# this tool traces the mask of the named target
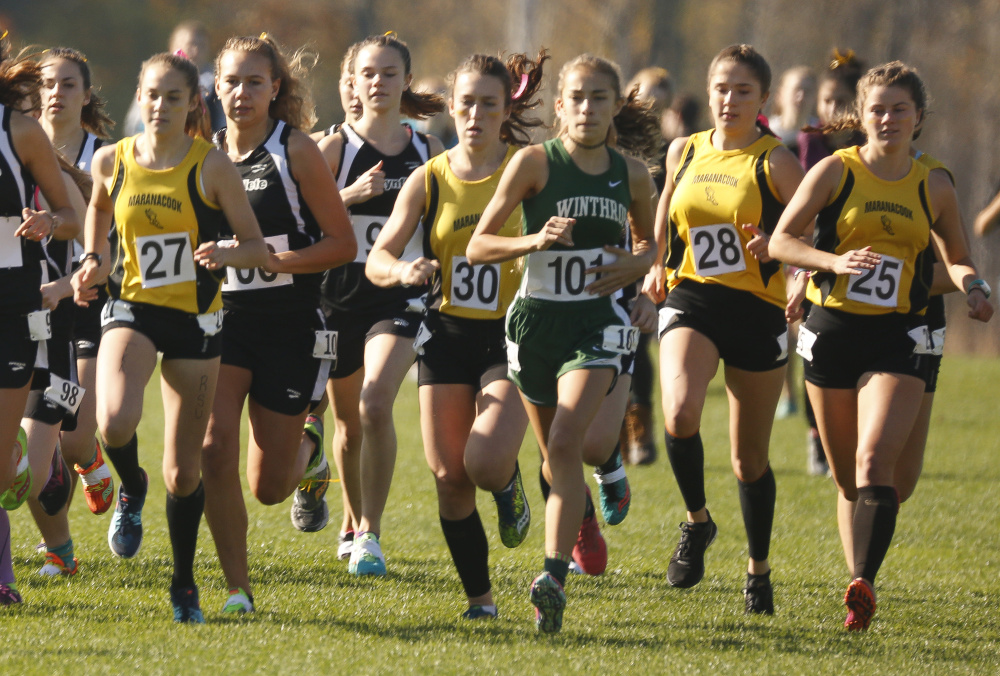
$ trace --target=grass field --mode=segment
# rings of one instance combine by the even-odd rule
[[[501,615],[496,622],[467,623],[458,619],[465,603],[438,525],[433,487],[420,447],[414,383],[406,382],[395,411],[401,448],[382,538],[390,575],[379,580],[353,578],[335,557],[340,498],[331,490],[331,526],[319,534],[300,534],[289,525],[288,505],[266,509],[249,498],[251,567],[258,612],[242,620],[221,617],[226,590],[207,527],[203,522],[196,565],[207,626],[174,626],[167,594],[171,564],[162,481],[154,480],[144,514],[146,536],[140,556],[130,562],[113,558],[106,545],[107,515],[95,518],[77,498],[71,515],[80,573],[71,579],[46,580],[36,575],[43,557],[33,549],[39,537],[26,508],[12,515],[15,571],[26,603],[0,610],[0,661],[6,674],[72,672],[200,673],[588,673],[914,674],[939,673],[996,674],[1000,669],[1000,431],[994,413],[1000,362],[948,357],[942,373],[924,474],[914,498],[902,508],[893,545],[879,578],[879,608],[868,633],[847,635],[841,598],[848,579],[835,527],[833,483],[805,474],[805,422],[800,418],[776,422],[771,454],[779,489],[772,555],[776,616],[745,617],[742,596],[746,547],[735,482],[729,467],[725,399],[722,383],[714,382],[703,423],[709,504],[721,534],[708,553],[706,579],[691,591],[670,588],[664,576],[683,515],[682,503],[665,457],[651,467],[630,469],[633,509],[622,525],[604,529],[612,560],[601,578],[572,577],[567,584],[569,603],[561,635],[537,636],[526,589],[542,562],[542,512],[534,442],[523,444],[521,460],[536,520],[527,541],[517,550],[504,550],[497,537],[492,499],[481,492],[479,507],[490,538],[493,584]],[[139,432],[142,463],[155,477],[162,434],[157,383],[147,390],[147,413]]]

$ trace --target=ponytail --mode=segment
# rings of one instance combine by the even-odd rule
[[[7,32],[3,31],[0,37],[0,104],[10,107],[17,107],[24,98],[37,98],[41,85],[41,72],[37,62],[31,59],[27,47],[15,56],[11,56],[11,46]]]

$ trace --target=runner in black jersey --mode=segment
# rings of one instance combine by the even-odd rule
[[[100,311],[107,294],[101,289],[96,300],[87,309],[72,303],[71,273],[83,251],[82,232],[68,246],[72,268],[50,271],[51,281],[41,287],[46,306],[57,307],[53,315],[68,314],[65,321],[52,323],[54,327],[63,323],[72,332],[71,353],[61,349],[49,349],[50,366],[56,366],[54,374],[68,382],[67,391],[75,395],[60,401],[75,410],[59,429],[54,426],[48,428],[52,435],[56,433],[61,457],[53,456],[52,474],[32,508],[45,544],[47,562],[40,572],[47,574],[72,574],[76,570],[73,546],[67,517],[68,501],[76,476],[68,473],[68,466],[74,466],[84,482],[84,496],[90,510],[96,514],[104,513],[113,503],[113,480],[96,439],[96,357],[100,336]],[[93,90],[88,62],[82,53],[66,46],[46,50],[41,60],[40,123],[59,154],[70,198],[83,200],[78,209],[82,223],[91,191],[90,166],[94,151],[105,143],[113,123],[103,112],[104,102]],[[63,354],[72,362],[72,368],[59,368],[51,358]]]
[[[421,319],[423,288],[379,289],[363,275],[366,257],[390,213],[402,183],[413,170],[444,149],[437,138],[417,134],[400,122],[402,114],[418,119],[443,110],[442,97],[410,92],[410,53],[405,44],[392,36],[373,36],[360,43],[353,67],[354,86],[363,106],[362,119],[353,125],[346,125],[319,143],[342,190],[375,166],[382,170],[384,191],[363,202],[351,206],[351,220],[359,247],[355,261],[329,273],[323,283],[323,302],[330,329],[337,332],[337,356],[328,389],[336,423],[333,451],[343,486],[358,521],[349,571],[359,574],[383,575],[386,569],[378,538],[395,462],[396,438],[392,418],[393,401],[415,355],[412,344]],[[414,236],[403,258],[411,261],[420,255],[421,235]]]
[[[240,422],[247,397],[250,423],[247,475],[253,495],[265,505],[279,504],[294,491],[293,521],[300,510],[317,519],[306,522],[307,530],[318,530],[326,524],[325,498],[330,472],[323,449],[321,421],[317,418],[303,428],[310,402],[322,398],[335,346],[320,309],[320,272],[354,259],[355,246],[348,219],[336,189],[334,179],[316,145],[301,129],[311,127],[313,112],[301,77],[305,72],[298,59],[289,60],[270,36],[230,38],[216,60],[216,87],[228,124],[215,135],[215,143],[234,161],[270,252],[267,267],[247,270],[228,269],[222,291],[225,319],[219,382],[202,455],[206,498],[206,513],[230,592],[223,613],[241,613],[254,610],[247,566],[247,518],[239,475]]]
[[[23,98],[36,96],[40,85],[40,72],[37,65],[10,57],[10,44],[4,31],[0,38],[0,232],[0,287],[5,291],[0,298],[0,459],[0,583],[0,606],[20,602],[21,598],[16,589],[11,562],[10,524],[6,512],[22,505],[32,487],[32,475],[28,460],[26,435],[20,426],[40,341],[48,339],[47,311],[42,309],[41,283],[43,252],[40,241],[46,238],[71,239],[79,230],[79,222],[70,202],[54,151],[38,121],[14,111]],[[36,184],[51,207],[51,211],[35,211],[30,204]]]

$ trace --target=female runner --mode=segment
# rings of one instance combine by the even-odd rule
[[[98,281],[111,227],[114,267],[108,281],[109,300],[102,314],[102,338],[97,367],[97,418],[104,447],[120,478],[119,500],[109,530],[109,543],[114,554],[128,559],[138,552],[142,538],[141,514],[149,479],[139,464],[136,431],[142,413],[143,393],[157,363],[157,352],[162,352],[161,376],[164,410],[163,474],[167,490],[166,508],[175,569],[170,587],[175,622],[203,622],[193,570],[197,531],[205,503],[200,476],[201,450],[218,378],[222,320],[220,285],[225,267],[256,268],[268,264],[267,251],[237,172],[228,158],[204,139],[208,132],[195,65],[179,56],[161,52],[142,65],[137,96],[144,126],[143,133],[97,151],[93,162],[94,190],[87,216],[84,262],[72,279],[77,298]],[[224,222],[228,222],[240,243],[228,249],[215,244]]]
[[[555,108],[561,127],[558,137],[544,144],[523,149],[512,158],[468,245],[467,254],[470,264],[497,263],[527,255],[521,286],[507,316],[508,373],[520,391],[543,456],[543,473],[552,490],[546,504],[545,570],[531,583],[531,601],[536,607],[536,626],[543,632],[559,632],[566,600],[563,587],[584,514],[586,490],[582,469],[582,450],[587,429],[620,372],[622,355],[634,352],[635,332],[627,315],[614,300],[618,290],[642,276],[653,264],[651,184],[646,166],[606,147],[615,142],[615,120],[626,121],[638,104],[627,104],[621,93],[621,76],[615,64],[584,54],[566,64],[560,74]],[[524,211],[523,235],[511,238],[497,234],[520,203]],[[625,228],[631,226],[635,254],[619,247]]]
[[[433,280],[428,313],[418,337],[419,393],[425,454],[436,481],[441,527],[470,605],[462,616],[469,619],[496,617],[488,569],[488,543],[475,503],[476,487],[491,491],[497,504],[500,538],[506,547],[517,547],[527,535],[531,517],[516,460],[528,422],[514,385],[507,379],[503,318],[518,286],[519,273],[515,262],[472,267],[463,255],[479,216],[493,194],[501,175],[517,148],[529,143],[528,129],[543,122],[524,117],[538,102],[532,100],[542,82],[543,64],[548,58],[543,51],[534,62],[524,54],[511,55],[506,63],[495,57],[478,54],[468,58],[450,77],[449,111],[458,131],[458,145],[413,172],[400,193],[391,216],[376,241],[366,265],[366,275],[379,286],[423,286]],[[411,262],[399,259],[421,221],[425,224],[425,255]],[[502,235],[517,234],[522,211],[516,208],[503,226]]]
[[[285,500],[302,480],[329,474],[321,438],[302,435],[309,404],[322,398],[330,364],[327,348],[328,335],[319,305],[320,272],[354,259],[356,244],[332,174],[314,142],[303,132],[313,124],[312,98],[301,79],[305,73],[302,51],[288,58],[270,36],[230,38],[216,60],[216,90],[226,116],[226,127],[216,134],[216,143],[236,164],[270,253],[266,268],[244,271],[230,268],[222,288],[225,319],[219,380],[203,449],[202,463],[206,490],[206,515],[230,591],[222,613],[244,613],[254,610],[247,565],[247,517],[239,475],[240,422],[248,395],[250,425],[247,476],[253,494],[264,504],[273,505]]]
[[[707,509],[704,482],[704,455],[699,427],[708,387],[722,360],[730,407],[731,463],[736,476],[749,548],[745,605],[747,613],[774,613],[768,558],[776,491],[769,459],[769,439],[787,360],[784,277],[779,264],[766,257],[763,245],[803,175],[793,155],[774,137],[757,125],[757,116],[768,98],[771,76],[767,61],[750,45],[733,45],[719,52],[709,68],[708,92],[715,128],[673,141],[667,155],[668,180],[657,211],[657,242],[667,251],[668,295],[660,316],[660,363],[667,452],[688,514],[681,526],[682,535],[668,567],[668,581],[675,587],[693,587],[704,577],[704,552],[715,538],[718,530]],[[656,269],[649,279],[662,294],[662,273]]]
[[[441,111],[445,105],[441,96],[411,92],[410,53],[405,43],[390,35],[372,36],[359,43],[353,66],[353,84],[364,109],[360,120],[319,142],[342,191],[368,172],[376,189],[368,200],[351,206],[351,219],[359,249],[353,262],[328,273],[323,284],[323,302],[329,328],[337,333],[337,353],[328,387],[336,428],[332,449],[343,486],[359,524],[348,567],[352,574],[381,576],[387,572],[380,542],[381,519],[388,496],[396,455],[396,437],[391,414],[396,394],[415,356],[413,345],[424,304],[416,299],[424,291],[418,287],[380,290],[364,276],[364,264],[408,174],[444,149],[439,139],[414,132],[401,123],[402,115],[419,119]],[[292,521],[301,530],[318,529],[326,520],[326,506],[311,496],[314,492],[300,491],[301,517]],[[412,261],[419,256],[422,236],[415,234],[402,258]]]
[[[932,285],[931,234],[941,251],[952,282],[967,292],[970,317],[987,322],[992,315],[989,286],[979,277],[968,255],[954,188],[948,178],[911,159],[912,138],[926,111],[927,95],[918,73],[899,61],[873,68],[858,83],[856,118],[844,123],[866,132],[867,144],[842,150],[814,166],[788,206],[769,245],[769,252],[783,261],[813,271],[807,294],[814,306],[800,332],[798,351],[804,358],[807,386],[834,478],[842,498],[855,503],[852,529],[853,577],[844,599],[849,611],[844,625],[850,630],[866,630],[875,610],[874,580],[890,545],[898,512],[900,476],[912,472],[913,455],[903,452],[920,410],[933,340],[924,315]],[[813,219],[817,217],[814,248],[799,240]]]
[[[0,449],[9,449],[0,453],[0,508],[0,606],[22,602],[14,580],[11,553],[10,526],[7,511],[17,509],[27,498],[32,487],[32,476],[27,453],[27,439],[20,423],[27,400],[39,343],[49,338],[47,312],[42,307],[42,240],[47,238],[70,239],[79,231],[79,222],[71,205],[55,153],[42,128],[35,119],[17,112],[17,107],[23,99],[37,97],[42,77],[37,64],[21,56],[12,56],[5,30],[0,37],[0,227],[5,234],[0,245],[0,285],[5,290],[0,306],[0,326],[3,332],[0,348],[3,367],[0,371]],[[35,211],[30,204],[36,184],[50,207],[48,211]]]

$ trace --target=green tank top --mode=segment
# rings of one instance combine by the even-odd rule
[[[543,143],[549,165],[549,175],[546,184],[538,194],[522,201],[524,217],[523,235],[538,233],[550,217],[556,216],[576,219],[572,232],[573,246],[555,244],[547,250],[528,254],[519,295],[553,301],[582,301],[595,299],[583,289],[594,280],[594,274],[584,274],[586,269],[611,262],[614,256],[604,251],[603,246],[623,246],[628,222],[628,210],[631,203],[627,164],[624,156],[609,148],[610,165],[607,171],[599,175],[590,175],[579,169],[567,152],[560,138]]]

